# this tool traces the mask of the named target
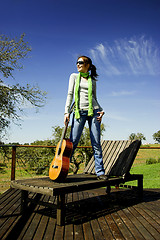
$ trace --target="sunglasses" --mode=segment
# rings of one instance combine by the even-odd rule
[[[82,65],[85,63],[82,61],[76,61],[78,62],[75,64],[79,65],[77,64]]]

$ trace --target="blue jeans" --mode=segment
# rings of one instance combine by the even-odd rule
[[[100,111],[97,109],[93,111],[95,112],[94,113],[93,117],[89,116],[88,115],[88,111],[82,110],[80,110],[80,119],[75,119],[74,114],[73,117],[71,130],[70,139],[73,144],[73,151],[72,156],[76,148],[80,139],[84,126],[86,121],[88,121],[88,126],[89,124],[91,142],[93,150],[95,162],[95,171],[98,177],[99,176],[105,173],[103,165],[102,152],[100,138],[100,122],[97,121],[97,116],[98,116],[97,112]]]

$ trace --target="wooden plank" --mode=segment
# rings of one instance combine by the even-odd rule
[[[80,220],[77,224],[77,221],[76,220],[79,219],[80,215],[78,213],[78,217],[76,213],[75,221],[76,222],[73,226],[74,230],[74,238],[75,240],[79,240],[84,239],[83,230],[82,225]],[[74,193],[73,195],[73,199],[74,203],[76,200],[76,202],[80,200],[82,200],[82,195],[79,193]],[[80,206],[79,204],[78,207]],[[78,209],[79,211],[79,208]]]
[[[9,235],[11,231],[14,227],[20,218],[19,214],[20,210],[19,211],[20,201],[19,202],[17,201],[18,197],[14,199],[14,203],[12,199],[12,204],[11,204],[9,209],[7,205],[7,211],[5,210],[3,214],[0,219],[1,224],[0,231],[0,239],[4,239]],[[20,200],[20,196],[19,194],[19,198]]]
[[[32,236],[34,236],[37,228],[40,221],[40,218],[41,216],[35,212],[32,212],[29,216],[28,213],[27,211],[26,216],[26,218],[24,214],[23,217],[24,219],[23,228],[18,237],[17,240],[23,239],[24,240],[32,239]],[[38,205],[37,207],[36,205],[35,211],[37,211],[42,208],[42,207]],[[24,220],[27,219],[27,221]]]
[[[43,239],[43,237],[46,231],[47,226],[49,219],[49,217],[43,215],[42,216],[41,211],[44,210],[44,213],[46,208],[45,208],[41,206],[37,209],[36,217],[35,215],[34,222],[34,227],[32,226],[33,231],[36,224],[35,223],[37,223],[37,228],[36,226],[34,237],[33,239],[36,240]],[[50,197],[46,196],[43,196],[41,201],[49,201]],[[52,229],[54,228],[54,224],[53,223]],[[31,227],[30,230],[31,232]]]
[[[18,201],[15,197],[15,202],[5,214],[2,218],[6,220],[0,232],[2,235],[3,233],[3,238],[1,239],[12,239],[12,236],[14,236],[14,239],[17,239],[20,231],[22,227],[23,219],[21,215],[20,214],[20,196],[21,198],[20,192],[18,197],[17,195]],[[20,226],[20,229],[17,228]]]
[[[137,228],[144,238],[144,239],[148,240],[152,240],[154,239],[153,237],[141,222],[140,218],[142,217],[136,212],[134,210],[132,207],[127,208],[129,209],[125,209],[125,214],[127,211],[127,214],[132,221],[136,226]]]
[[[101,144],[102,150],[103,165],[105,163],[104,159],[105,161],[105,153],[110,146],[110,144],[113,142],[108,140],[107,141],[105,140],[103,141],[102,142],[102,146]],[[92,164],[92,169],[91,174],[96,174],[95,171],[95,160],[93,166]]]
[[[58,183],[52,183],[52,188],[50,185],[50,192],[50,196],[57,195],[74,192],[85,190],[87,190],[95,188],[104,187],[108,185],[112,185],[113,186],[124,182],[124,178],[110,178],[106,181],[100,180],[102,181],[97,180],[96,176],[80,174],[74,176],[69,174],[68,178],[65,183],[61,183],[57,184]],[[23,180],[19,181],[14,181],[12,185],[13,185],[17,188],[20,187],[20,188],[28,191],[32,191],[37,193],[44,194],[48,195],[49,193],[47,190],[46,192],[46,187],[44,188],[40,186],[41,184],[45,185],[49,185],[50,183],[47,178],[42,180],[44,181],[34,183],[36,182],[32,183],[30,180],[24,184]],[[130,181],[136,178],[136,174],[135,177],[130,177],[125,180]]]
[[[20,218],[20,216],[15,216],[13,217],[8,219],[3,227],[3,228],[0,229],[0,239],[12,239],[11,236],[10,232],[13,230]],[[14,213],[17,214],[17,212]]]
[[[115,142],[111,150],[110,151],[109,158],[108,156],[107,160],[104,165],[105,167],[105,173],[106,175],[110,175],[117,176],[112,174],[111,175],[111,171],[117,160],[122,150],[123,152],[123,147],[122,149],[123,143],[125,141],[115,141]],[[106,164],[107,162],[107,166]]]
[[[37,206],[33,213],[28,215],[26,219],[19,214],[20,210],[20,200],[16,201],[21,197],[16,196],[10,207],[6,206],[4,207],[8,209],[4,214],[7,220],[5,225],[0,230],[0,234],[2,231],[1,240],[12,239],[12,235],[18,240],[22,240],[27,239],[27,236],[34,240],[49,239],[59,240],[60,239],[83,239],[124,239],[128,240],[133,238],[137,240],[146,239],[159,239],[160,221],[160,207],[160,202],[159,198],[160,190],[144,190],[144,202],[140,202],[135,205],[133,200],[131,207],[131,196],[136,199],[134,192],[129,196],[124,189],[121,194],[122,194],[122,198],[126,198],[124,203],[121,199],[120,203],[118,200],[121,196],[113,188],[113,194],[110,199],[104,197],[104,189],[94,189],[96,190],[67,194],[67,200],[69,200],[69,211],[70,217],[79,216],[83,217],[81,221],[74,221],[77,220],[68,218],[68,221],[64,227],[58,227],[56,224],[55,214],[51,213],[49,216],[46,208],[39,206]],[[43,196],[40,201],[55,203],[55,198]],[[29,235],[29,231],[32,231],[32,235]],[[35,194],[29,195],[34,198]],[[78,225],[78,230],[76,233],[76,228]],[[77,200],[81,200],[78,204]],[[9,197],[12,197],[11,193]],[[76,212],[70,212],[76,210]],[[14,190],[12,190],[13,194]]]
[[[62,192],[67,193],[78,190],[78,192],[80,187],[81,189],[86,186],[86,189],[88,184],[95,185],[95,187],[100,186],[102,185],[103,187],[102,181],[97,180],[96,176],[89,175],[85,176],[84,174],[79,175],[72,176],[74,175],[69,175],[66,181],[67,182],[62,183],[50,182],[49,178],[44,178],[40,181],[41,180],[37,181],[33,179],[31,180],[29,179],[24,181],[22,180],[13,181],[12,184],[13,187],[21,189],[28,191],[44,194],[51,196],[55,195],[59,195]],[[49,187],[48,188],[45,186],[49,185]]]
[[[108,170],[107,169],[114,153],[115,148],[114,147],[116,143],[116,141],[109,141],[109,148],[107,148],[107,152],[105,149],[104,162],[104,164],[105,174],[108,175]]]
[[[145,212],[155,221],[155,225],[158,226],[160,226],[160,216],[159,218],[160,214],[159,215],[158,211],[155,211],[151,208],[153,207],[150,207],[149,203],[141,203],[140,207],[141,206],[144,210],[145,208]],[[160,232],[160,227],[155,228]]]
[[[49,220],[49,218],[50,217],[43,215],[40,220],[36,230],[35,235],[34,234],[33,240],[38,240],[43,239],[44,234],[45,235]],[[53,223],[52,229],[54,230],[54,225]],[[50,239],[52,239],[51,237]]]
[[[123,141],[121,147],[119,151],[119,154],[117,155],[116,162],[115,160],[113,167],[112,165],[112,169],[110,169],[110,175],[117,176],[122,176],[124,174],[122,170],[125,164],[126,166],[128,163],[127,159],[128,151],[128,147],[130,146],[131,142],[132,141]]]
[[[84,239],[84,236],[82,224],[75,224],[74,227],[74,239],[79,240]]]
[[[102,230],[99,224],[97,219],[93,219],[92,221],[91,219],[91,226],[93,231],[94,239],[102,239],[100,240],[104,239],[102,232]]]
[[[106,175],[117,176],[121,176],[129,171],[131,166],[133,163],[135,157],[140,146],[140,141],[123,140],[121,141],[103,141],[102,144],[102,149],[103,157],[105,172]],[[84,171],[85,172],[95,174],[95,166],[94,157],[92,157]]]
[[[113,239],[124,239],[124,238],[121,232],[114,221],[111,215],[109,214],[105,216],[107,223],[109,227],[110,228],[113,235]]]
[[[73,224],[67,224],[65,227],[64,236],[64,240],[73,240],[74,238],[74,231]]]
[[[3,215],[6,210],[11,207],[12,202],[15,202],[15,199],[17,195],[19,199],[19,195],[20,191],[18,190],[11,190],[13,191],[9,192],[10,193],[6,195],[4,199],[3,197],[3,201],[1,201],[0,206],[0,214]]]
[[[133,209],[135,209],[138,213],[140,215],[139,220],[151,234],[155,239],[160,239],[160,225],[158,224],[156,224],[156,222],[141,208],[137,206],[134,206]]]
[[[94,155],[89,162],[84,170],[84,173],[95,174],[95,164]],[[108,145],[109,148],[109,146],[111,141],[108,141],[104,140],[104,142],[103,140],[101,144],[102,150],[102,156],[104,153],[104,149],[106,149]]]
[[[118,214],[118,212],[113,213],[111,214],[113,219],[115,222],[117,226],[121,232],[125,240],[126,239],[131,239],[129,240],[134,239],[135,239],[132,234],[124,223],[123,221]]]
[[[160,215],[160,208],[158,207],[160,203],[158,201],[154,202],[156,201],[152,202],[148,202],[147,204],[147,208],[151,210],[153,212],[154,212],[155,215],[159,217]],[[160,224],[159,220],[158,221]]]
[[[44,216],[45,218],[44,220],[46,225],[46,220],[48,220],[45,230],[44,236],[43,237],[38,239],[37,237],[37,240],[46,239],[44,240],[49,240],[56,239],[54,240],[58,239],[54,237],[55,235],[56,228],[58,227],[56,224],[56,220],[51,217],[48,217]],[[43,223],[42,221],[42,225],[43,227]],[[60,237],[59,239],[61,239]]]
[[[0,216],[2,217],[2,216],[6,217],[5,216],[10,214],[11,212],[12,214],[12,210],[15,206],[16,207],[18,208],[20,205],[20,194],[17,195],[17,194],[13,196],[15,197],[10,199],[12,200],[7,202],[8,204],[4,206],[3,207],[3,208],[0,212]],[[3,223],[3,220],[1,217],[0,222],[2,221]]]
[[[90,222],[85,222],[83,225],[84,239],[87,240],[94,240],[94,238],[92,228]]]
[[[64,226],[59,226],[57,225],[56,227],[55,234],[53,239],[56,240],[58,240],[63,239],[64,233]]]
[[[140,240],[144,240],[144,238],[141,234],[136,227],[137,226],[132,223],[134,222],[132,222],[130,217],[127,217],[127,216],[123,210],[119,210],[121,211],[118,211],[118,213],[120,217],[123,221],[125,225],[130,231],[132,235],[133,235],[135,239]]]
[[[12,188],[9,188],[9,189],[4,192],[4,193],[0,195],[0,204],[5,200],[3,199],[7,199],[5,198],[10,195],[11,193],[12,195]]]
[[[109,227],[106,221],[104,215],[103,217],[99,217],[98,220],[99,224],[101,228],[104,239],[111,240],[113,240],[113,236]]]
[[[105,202],[104,202],[101,197],[102,196],[100,195],[105,193],[104,188],[103,190],[101,189],[103,191],[99,191],[95,190],[94,192],[94,196],[96,196],[96,198],[97,202],[94,204],[99,205],[100,205],[100,210],[102,207],[103,214],[104,216],[101,216],[101,213],[100,216],[97,216],[97,220],[100,228],[102,232],[103,238],[109,240],[113,240],[113,236],[111,231],[106,221],[105,216],[104,213],[105,215],[105,210],[103,210],[107,208],[106,200]]]
[[[101,228],[103,236],[106,238],[104,239],[123,239],[119,230],[116,226],[116,224],[114,227],[114,221],[112,221],[113,217],[111,217],[110,210],[109,210],[106,216],[105,214],[104,217],[102,217],[98,218],[98,221],[101,226],[102,223],[102,228]],[[103,209],[107,208],[106,201],[103,201],[101,197],[98,197],[98,194],[97,197],[98,203],[96,204],[100,205],[98,204],[102,205],[102,209]],[[108,223],[107,219],[111,219],[111,222]],[[115,232],[116,230],[116,234]]]
[[[14,236],[14,239],[18,239],[19,235],[20,234],[22,229],[23,229],[23,227],[28,219],[28,218],[33,210],[33,206],[32,204],[32,208],[28,209],[30,210],[26,212],[28,213],[24,215],[26,216],[23,216],[19,215],[19,218],[16,224],[12,230],[10,232],[8,237],[10,237],[7,239],[12,239],[12,236]],[[34,194],[33,197],[35,197]]]
[[[102,218],[100,223],[99,218],[99,213],[100,211],[98,207],[99,203],[99,199],[100,200],[97,194],[93,194],[91,191],[86,193],[88,195],[88,199],[90,211],[88,213],[89,217],[91,218],[90,223],[91,224],[91,228],[93,232],[94,239],[105,239],[105,236],[106,232],[109,234],[107,227],[106,229],[106,221],[103,221],[105,224],[102,225]],[[111,235],[107,235],[107,239],[113,239],[113,236],[110,234]],[[95,209],[95,211],[90,210],[92,209]],[[108,236],[112,237],[110,238],[108,238]],[[104,220],[104,216],[103,219]]]
[[[123,167],[121,171],[121,175],[123,175],[129,172],[135,158],[140,147],[141,143],[142,142],[137,140],[133,142],[132,142],[128,148],[129,152],[127,160],[127,164],[123,164]]]
[[[99,224],[97,218],[99,217],[95,215],[98,215],[94,213],[96,212],[92,211],[87,213],[89,214],[90,217],[92,219],[90,220],[91,228],[93,232],[94,239],[104,239],[102,232],[102,231]],[[87,192],[85,193],[88,199],[89,205],[90,207],[88,208],[92,209],[96,208],[95,205],[97,205],[97,201],[96,201],[97,199],[95,198],[95,194],[94,194],[91,192]]]
[[[37,229],[40,223],[42,216],[42,215],[36,212],[37,213],[33,213],[30,224],[28,226],[27,231],[26,231],[24,236],[23,237],[24,240],[32,239],[33,235],[34,237],[37,231]],[[36,209],[36,211],[38,211],[42,209],[43,208],[42,206],[38,206]]]

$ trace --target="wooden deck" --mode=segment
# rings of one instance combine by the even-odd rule
[[[58,240],[65,239],[69,240],[71,239],[90,240],[94,239],[98,240],[109,239],[138,239],[136,240],[145,239],[151,240],[154,239],[160,240],[160,189],[144,189],[144,197],[142,202],[138,201],[137,194],[132,190],[128,190],[116,189],[112,190],[110,197],[106,195],[104,188],[74,193],[66,195],[67,208],[66,211],[66,225],[61,227],[56,225],[56,209],[40,205],[35,206],[34,203],[31,203],[28,211],[23,217],[20,213],[20,201],[21,197],[20,190],[10,189],[1,195],[0,196],[0,239],[21,239],[25,240],[35,239],[33,240],[50,239]],[[54,205],[55,201],[54,197],[36,195],[32,193],[31,198],[39,197],[41,201],[45,201]]]

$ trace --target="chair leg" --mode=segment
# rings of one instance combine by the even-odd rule
[[[140,199],[144,198],[143,197],[143,175],[139,175],[138,178],[138,194]]]
[[[64,225],[65,221],[65,194],[61,194],[57,196],[57,225],[61,225],[60,226]]]
[[[109,186],[106,187],[106,192],[110,197],[111,188],[110,184]]]
[[[24,215],[24,213],[26,210],[27,206],[28,192],[29,191],[22,190],[21,193],[21,210],[20,210],[22,215],[23,213]]]

